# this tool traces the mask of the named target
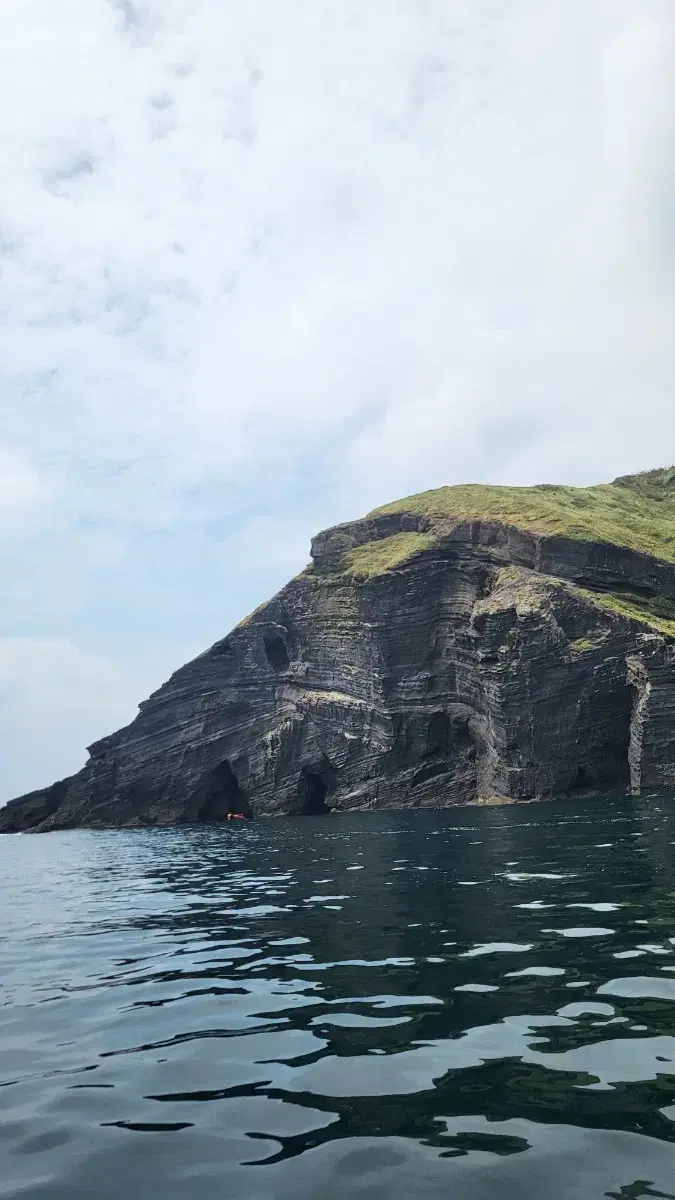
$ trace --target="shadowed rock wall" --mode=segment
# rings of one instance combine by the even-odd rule
[[[232,633],[179,671],[141,706],[134,723],[91,746],[88,763],[79,774],[0,809],[0,832],[79,826],[143,825],[222,820],[229,810],[257,816],[377,807],[437,807],[478,800],[525,799],[579,791],[660,789],[675,787],[675,644],[641,622],[599,607],[587,592],[675,597],[675,566],[620,547],[527,533],[495,522],[462,523],[394,513],[338,527],[314,538],[311,566]],[[434,533],[435,543],[395,568],[368,578],[356,578],[344,567],[353,548],[401,533]]]

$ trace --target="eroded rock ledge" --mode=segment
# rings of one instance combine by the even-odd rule
[[[140,826],[221,820],[228,810],[263,816],[388,807],[434,807],[501,798],[522,800],[580,791],[675,789],[675,604],[675,563],[605,542],[534,532],[495,520],[462,520],[410,512],[386,512],[318,534],[312,545],[312,565],[221,641],[179,671],[142,705],[133,724],[90,746],[88,763],[77,775],[19,799],[0,811],[0,832],[107,826]]]

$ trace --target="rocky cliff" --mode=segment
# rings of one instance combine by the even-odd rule
[[[659,471],[592,488],[446,488],[407,499],[315,537],[309,567],[221,641],[181,669],[144,703],[132,724],[90,746],[88,763],[77,775],[17,800],[0,811],[0,832],[217,821],[233,810],[257,816],[321,813],[378,807],[438,807],[474,801],[523,800],[582,791],[675,789],[675,471]]]

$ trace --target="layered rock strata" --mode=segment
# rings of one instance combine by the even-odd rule
[[[540,534],[494,520],[467,521],[395,511],[337,527],[314,538],[311,566],[227,636],[180,670],[142,705],[133,723],[90,746],[88,763],[77,775],[12,802],[0,812],[0,832],[88,827],[160,825],[221,820],[229,810],[259,817],[362,809],[438,807],[478,801],[527,800],[577,792],[675,790],[675,625],[659,617],[675,599],[675,563],[601,541]],[[382,570],[358,569],[360,546],[381,555]]]

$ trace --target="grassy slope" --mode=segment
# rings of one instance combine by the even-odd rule
[[[480,485],[445,487],[410,497],[379,508],[372,515],[401,512],[469,520],[492,519],[540,533],[558,534],[574,538],[602,541],[649,554],[666,561],[675,561],[675,468],[665,468],[639,475],[623,477],[611,483],[585,488],[548,485],[526,488],[495,487]],[[392,569],[433,544],[433,535],[405,533],[361,546],[350,554],[345,565],[348,572],[357,577],[368,577]],[[675,603],[664,599],[647,600],[633,595],[610,595],[575,588],[578,593],[598,607],[638,621],[670,637],[675,637]]]
[[[436,517],[456,517],[462,520],[492,519],[540,533],[559,534],[580,539],[603,541],[650,554],[667,561],[675,561],[675,467],[620,479],[612,483],[585,488],[547,485],[525,488],[467,485],[440,488],[401,500],[377,509],[373,515],[400,512],[410,512]]]
[[[617,479],[613,483],[584,488],[549,485],[521,488],[462,485],[425,492],[376,509],[371,515],[405,512],[464,520],[493,519],[541,533],[556,533],[570,537],[603,541],[653,555],[663,560],[675,562],[675,467]],[[410,560],[415,555],[434,546],[435,534],[406,532],[361,545],[346,554],[343,566],[344,574],[360,580],[383,574]],[[637,621],[675,638],[675,602],[662,599],[646,600],[637,596],[597,593],[567,585],[597,606]],[[260,610],[240,622],[246,625]]]
[[[349,552],[345,559],[345,569],[348,574],[358,578],[365,578],[383,573],[407,561],[415,554],[430,548],[436,540],[434,534],[404,532],[382,539],[364,544]]]

